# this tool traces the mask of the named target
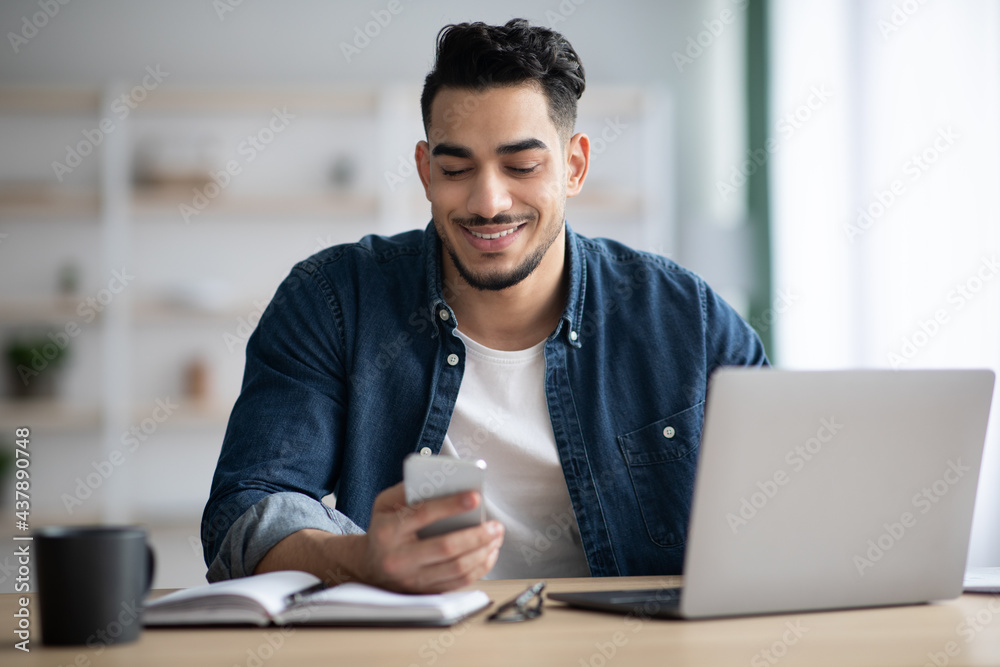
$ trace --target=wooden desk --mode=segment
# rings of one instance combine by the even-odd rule
[[[288,665],[389,665],[393,667],[553,665],[604,667],[612,665],[752,665],[908,665],[945,665],[1000,665],[1000,595],[966,595],[950,602],[916,606],[702,621],[649,620],[577,610],[547,600],[542,618],[515,624],[486,623],[484,612],[452,628],[422,629],[352,629],[348,628],[146,629],[137,643],[107,648],[101,653],[84,647],[54,649],[40,645],[37,606],[32,606],[33,635],[29,655],[13,648],[12,628],[17,595],[0,595],[0,615],[4,629],[0,665],[181,667],[218,666],[277,667]],[[677,577],[549,579],[547,591],[558,591],[675,585]],[[497,604],[511,598],[532,582],[524,579],[478,583]]]

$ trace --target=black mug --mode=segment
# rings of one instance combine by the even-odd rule
[[[145,531],[137,527],[96,526],[44,527],[34,531],[37,573],[37,589],[40,600],[42,643],[49,645],[85,645],[90,648],[99,648],[112,644],[131,642],[139,637],[142,625],[141,613],[143,599],[150,589],[155,565],[152,549],[148,546]]]

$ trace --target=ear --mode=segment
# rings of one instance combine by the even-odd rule
[[[578,133],[569,139],[567,150],[567,187],[566,196],[571,197],[580,193],[589,169],[590,148],[589,137],[583,133]]]
[[[425,197],[430,201],[429,189],[430,167],[430,151],[428,141],[419,141],[416,146],[415,151],[415,161],[418,174],[425,190]]]

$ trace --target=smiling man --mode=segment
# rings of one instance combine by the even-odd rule
[[[454,589],[487,576],[504,578],[673,574],[681,569],[708,378],[718,366],[766,363],[762,345],[749,326],[698,277],[662,257],[575,234],[564,221],[566,199],[582,191],[591,150],[586,134],[574,133],[577,101],[585,88],[584,70],[573,47],[556,32],[515,19],[500,27],[478,23],[447,26],[439,35],[435,67],[426,78],[421,103],[427,140],[418,142],[414,156],[433,217],[426,229],[329,248],[298,264],[279,288],[249,341],[243,389],[232,413],[201,529],[210,581],[281,569],[307,570],[333,583],[351,579],[403,591],[428,592]],[[406,507],[401,462],[412,453],[487,460],[487,488]],[[416,531],[439,519],[482,505],[490,520],[479,526],[421,540]],[[320,501],[334,492],[336,509]]]

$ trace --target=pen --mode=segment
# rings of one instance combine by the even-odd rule
[[[284,602],[286,607],[298,604],[314,593],[321,591],[329,587],[327,583],[321,581],[314,584],[286,596]]]

